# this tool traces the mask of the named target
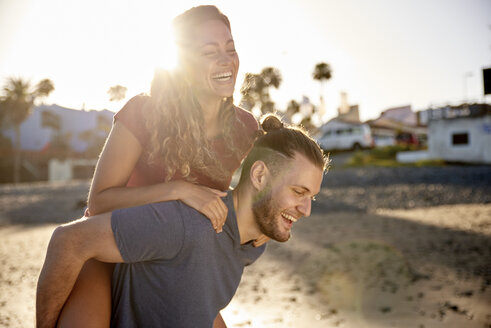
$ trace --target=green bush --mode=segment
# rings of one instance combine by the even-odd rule
[[[366,151],[361,151],[355,152],[348,162],[346,166],[363,166],[367,165],[387,167],[402,166],[440,166],[445,164],[445,162],[441,160],[427,160],[421,161],[411,164],[404,164],[396,161],[396,154],[399,152],[417,150],[422,149],[413,146],[405,145],[395,145],[391,146],[379,147]]]
[[[348,162],[348,165],[359,166],[365,165],[368,164],[369,160],[369,158],[365,153],[361,152],[358,151],[352,156]]]
[[[391,146],[377,147],[370,150],[370,154],[373,158],[378,159],[395,159],[398,152],[411,150],[411,147],[406,145],[393,145]]]

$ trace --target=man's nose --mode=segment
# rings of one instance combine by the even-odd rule
[[[311,199],[306,197],[298,207],[298,209],[302,215],[306,217],[310,215],[311,213]]]

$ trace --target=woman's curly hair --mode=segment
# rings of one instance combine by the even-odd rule
[[[166,181],[170,180],[178,171],[187,180],[194,180],[190,176],[191,169],[197,171],[218,181],[226,180],[231,175],[224,168],[216,156],[206,135],[202,110],[194,94],[191,86],[184,76],[181,70],[170,71],[162,70],[157,70],[152,83],[149,100],[145,105],[150,107],[144,110],[147,130],[150,131],[150,148],[149,159],[150,163],[162,160],[165,164]],[[178,47],[186,43],[185,39],[190,37],[192,31],[199,23],[212,19],[222,20],[230,30],[230,24],[226,16],[213,6],[199,6],[191,9],[176,17],[173,22]],[[236,129],[244,126],[241,121],[237,119],[232,97],[226,97],[222,102],[218,117],[222,131],[222,135],[231,154],[240,161],[242,155],[235,143],[232,132]]]

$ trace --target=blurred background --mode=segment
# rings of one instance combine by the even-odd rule
[[[428,128],[428,121],[458,116],[480,116],[489,110],[491,51],[490,1],[388,1],[252,1],[246,3],[214,2],[230,19],[241,63],[234,101],[258,115],[276,110],[294,124],[302,124],[323,141],[325,149],[364,148],[401,143],[425,147],[433,141],[439,144],[430,150],[431,154],[418,154],[407,160],[436,158],[490,163],[490,152],[467,149],[467,153],[445,155],[450,151],[446,134],[462,149],[467,141],[472,149],[489,140],[489,120],[478,131],[477,144],[470,144],[469,129],[458,127],[465,123],[438,122],[438,132]],[[200,2],[196,1],[167,2],[163,1],[56,1],[2,0],[0,4],[0,77],[3,90],[0,114],[2,131],[2,182],[49,180],[47,157],[86,158],[73,164],[75,177],[90,177],[92,165],[110,128],[113,112],[119,110],[129,98],[148,90],[155,68],[172,68],[176,61],[169,22],[174,16]],[[14,111],[5,100],[21,93],[28,105]],[[16,149],[25,153],[21,159],[13,155]],[[350,123],[325,125],[332,120]],[[335,141],[330,135],[346,139]],[[448,132],[453,128],[464,133]]]
[[[288,246],[272,243],[264,257],[246,272],[239,292],[225,312],[231,327],[491,327],[491,53],[491,4],[490,0],[374,1],[294,0],[285,1],[253,0],[245,1],[212,1],[230,20],[240,63],[234,102],[257,115],[276,111],[288,122],[306,127],[333,159],[310,220],[299,227]],[[86,196],[98,155],[111,128],[112,116],[133,96],[149,90],[155,68],[172,69],[175,59],[170,26],[171,18],[191,7],[202,4],[198,1],[114,1],[0,0],[0,271],[0,326],[19,327],[33,324],[35,285],[51,230],[55,225],[82,215]]]

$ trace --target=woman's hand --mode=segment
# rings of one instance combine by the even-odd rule
[[[227,216],[228,208],[220,197],[224,197],[228,194],[219,190],[199,185],[184,181],[172,181],[177,184],[177,198],[189,206],[204,214],[211,222],[217,233],[221,232]]]

